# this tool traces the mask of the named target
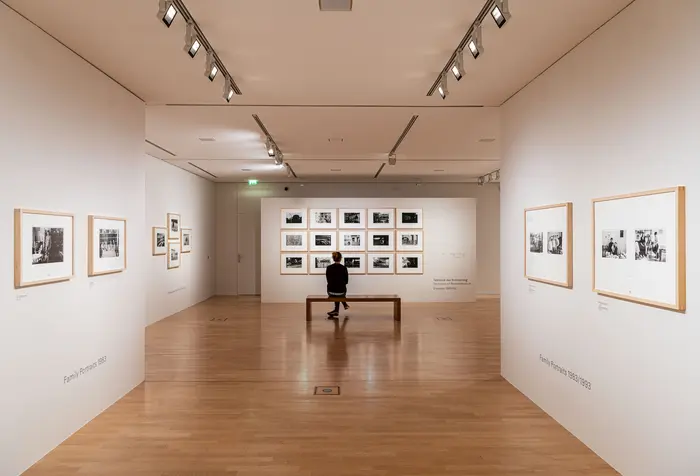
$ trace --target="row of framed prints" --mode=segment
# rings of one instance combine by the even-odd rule
[[[296,230],[281,231],[280,244],[281,252],[301,252],[306,251],[317,252],[348,251],[352,252],[375,251],[385,252],[390,251],[423,251],[423,230],[341,230],[337,232],[333,230],[314,231]]]
[[[67,281],[74,277],[74,257],[75,253],[74,230],[75,218],[73,214],[57,212],[22,209],[14,209],[14,244],[15,288],[21,288]],[[94,215],[88,215],[88,273],[90,277],[122,272],[126,269],[126,219]]]
[[[343,253],[342,263],[347,269],[349,274],[355,275],[370,274],[383,275],[404,274],[408,275],[423,274],[423,253]],[[326,270],[333,262],[331,253],[281,253],[281,274],[297,275],[316,274],[325,274]]]
[[[166,219],[167,227],[152,227],[152,255],[155,256],[167,255],[167,268],[172,269],[179,268],[181,261],[181,254],[192,252],[192,229],[181,227],[181,215],[174,213],[168,213]]]
[[[675,311],[686,311],[686,273],[685,186],[669,188],[594,199],[592,203],[592,282],[593,291],[602,295]],[[525,277],[531,280],[569,288],[573,288],[573,204],[569,202],[525,209]]]
[[[423,214],[422,209],[406,209],[384,208],[369,209],[359,208],[346,209],[326,208],[307,209],[303,208],[296,208],[292,209],[281,209],[281,229],[392,229],[396,228],[411,229],[423,229]]]

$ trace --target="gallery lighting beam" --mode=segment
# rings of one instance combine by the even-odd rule
[[[234,95],[234,91],[232,85],[232,81],[230,77],[226,77],[223,91],[223,95],[224,99],[229,103]]]
[[[272,158],[273,156],[275,159],[275,164],[279,166],[284,165],[284,156],[278,146],[265,126],[260,119],[258,115],[252,114],[253,119],[254,119],[261,131],[265,137],[266,141],[265,145],[268,156]]]
[[[277,149],[275,156],[275,163],[278,167],[282,167],[284,164],[284,157],[282,152],[278,150]]]
[[[388,165],[392,166],[396,165],[397,159],[396,153],[399,147],[407,136],[410,131],[415,124],[419,116],[417,115],[413,115],[398,138],[388,155]]]
[[[456,55],[455,61],[451,69],[452,72],[456,80],[459,81],[461,80],[465,73],[464,71],[463,58],[463,51],[459,49]]]
[[[477,59],[480,54],[483,53],[483,46],[481,38],[481,24],[476,24],[473,29],[472,34],[468,42],[468,48],[474,58]]]
[[[270,137],[268,137],[266,141],[266,149],[269,157],[274,157],[276,152],[275,150],[275,146],[274,146]]]
[[[169,28],[172,24],[174,20],[177,15],[178,11],[171,0],[159,0],[159,5],[158,18],[162,21],[165,26]]]
[[[441,75],[440,83],[438,87],[438,91],[443,100],[449,95],[449,93],[447,81],[447,75],[444,71]]]
[[[508,0],[494,0],[494,4],[491,9],[491,15],[495,22],[498,27],[502,28],[511,17],[508,6]]]
[[[185,38],[185,42],[184,51],[188,53],[191,58],[195,57],[201,46],[201,44],[197,37],[196,31],[195,30],[194,25],[191,21],[187,23],[187,28]]]
[[[206,67],[205,70],[205,75],[209,80],[213,82],[219,71],[219,68],[215,58],[211,51],[207,53]]]

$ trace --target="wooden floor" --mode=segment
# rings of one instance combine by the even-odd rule
[[[261,305],[256,298],[215,298],[147,328],[147,381],[102,414],[28,471],[27,475],[173,476],[266,475],[344,476],[517,475],[614,475],[618,474],[508,383],[500,377],[499,300],[486,300],[471,304],[404,304],[402,324],[393,322],[391,305],[353,305],[348,321],[324,321],[325,304],[314,305],[314,321],[306,325],[303,305]],[[341,396],[313,395],[315,386],[340,385]]]

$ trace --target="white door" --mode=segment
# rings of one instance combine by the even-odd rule
[[[261,254],[260,245],[260,231],[261,227],[260,218],[260,213],[239,213],[238,218],[238,295],[259,295],[261,290],[260,271]]]

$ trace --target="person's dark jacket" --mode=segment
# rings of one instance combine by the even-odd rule
[[[347,292],[348,276],[348,272],[346,267],[339,263],[334,263],[326,268],[327,290],[328,294],[344,294]]]

